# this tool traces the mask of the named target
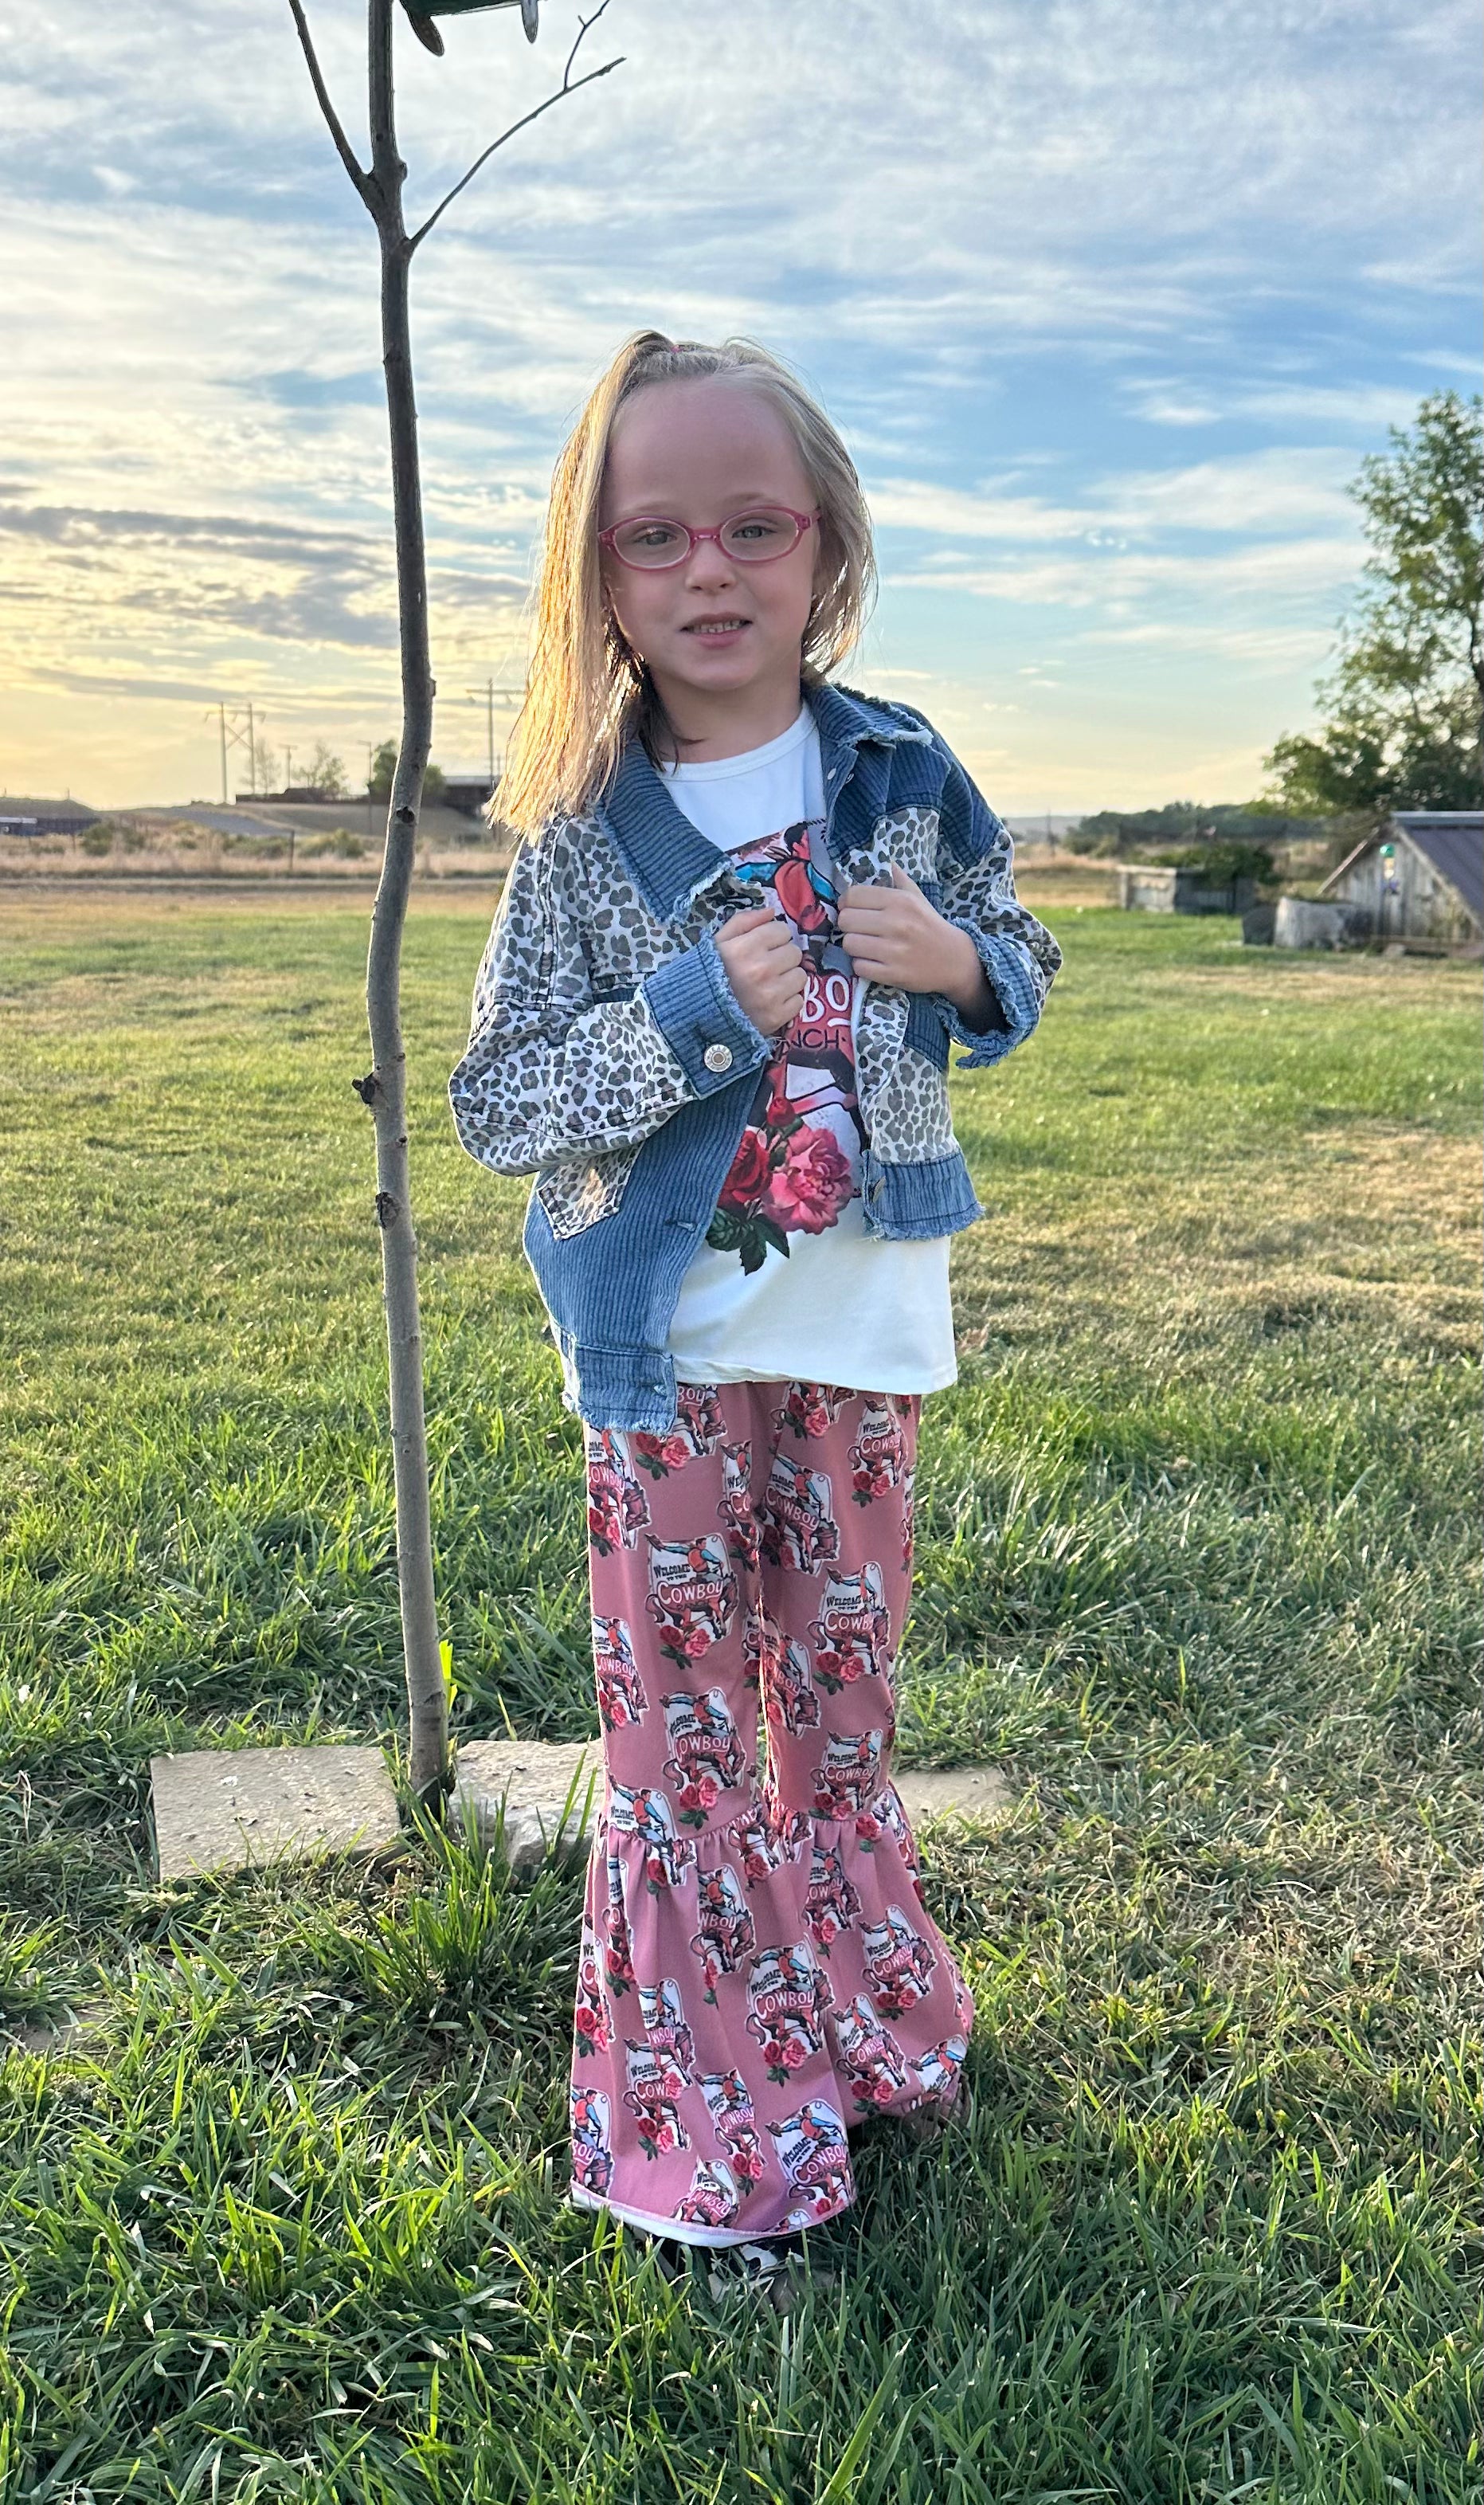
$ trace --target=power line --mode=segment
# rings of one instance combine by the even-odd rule
[[[511,705],[517,711],[525,693],[523,688],[498,687],[491,676],[481,687],[466,689],[466,698],[475,701],[483,701],[486,708],[488,772],[492,787],[496,778],[496,763],[494,715],[496,701]]]

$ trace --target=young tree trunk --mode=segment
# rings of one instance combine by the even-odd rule
[[[431,674],[425,547],[409,332],[409,265],[419,244],[496,151],[559,102],[620,66],[618,57],[574,81],[572,71],[583,39],[609,5],[602,0],[580,25],[558,88],[492,141],[410,236],[405,224],[403,194],[406,176],[396,134],[393,58],[394,0],[368,0],[370,170],[362,166],[336,113],[313,47],[302,0],[288,0],[312,86],[344,170],[375,224],[380,253],[382,347],[390,435],[403,689],[403,722],[368,959],[367,1001],[373,1067],[355,1086],[374,1116],[377,1170],[376,1216],[380,1231],[387,1333],[400,1602],[409,1716],[409,1771],[413,1788],[427,1806],[438,1807],[449,1789],[447,1702],[436,1610],[414,1228],[411,1219],[405,1057],[400,1013],[401,949],[431,736],[435,685]],[[535,40],[538,0],[521,0],[522,24]],[[409,12],[425,42],[431,21]],[[477,6],[512,7],[515,0],[477,0]]]
[[[391,0],[370,0],[369,19],[372,208],[380,250],[382,351],[389,421],[402,667],[403,721],[369,952],[366,1001],[374,1066],[361,1090],[374,1116],[377,1177],[375,1207],[380,1232],[388,1349],[399,1589],[409,1715],[409,1773],[413,1790],[430,1806],[442,1800],[448,1782],[447,1704],[435,1600],[415,1234],[411,1216],[405,1059],[400,1007],[401,948],[415,850],[423,780],[431,745],[434,693],[428,632],[426,562],[409,330],[410,246],[403,216],[404,168],[396,143]]]

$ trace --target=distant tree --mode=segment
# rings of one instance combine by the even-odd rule
[[[347,788],[346,774],[343,761],[339,756],[332,752],[322,739],[316,743],[303,776],[304,785],[331,799],[344,797]]]
[[[1190,849],[1193,864],[1203,847],[1263,846],[1316,831],[1311,817],[1290,818],[1273,807],[1258,803],[1201,804],[1190,801],[1177,801],[1140,811],[1102,811],[1084,816],[1066,837],[1068,850],[1080,855],[1148,860],[1170,858],[1168,846]]]
[[[1273,853],[1267,845],[1235,841],[1207,841],[1150,855],[1155,864],[1199,870],[1210,887],[1226,887],[1246,878],[1264,883],[1273,878],[1275,864]]]
[[[389,800],[396,772],[399,751],[397,742],[388,739],[374,752],[369,794],[375,800]],[[424,769],[421,795],[425,802],[439,803],[445,797],[446,780],[441,768],[430,762]]]
[[[255,733],[247,752],[248,779],[249,789],[254,794],[266,794],[277,788],[280,769],[279,754],[261,733]]]
[[[1315,690],[1325,720],[1319,732],[1281,737],[1265,760],[1273,802],[1299,813],[1380,812],[1398,807],[1476,808],[1484,803],[1484,404],[1450,391],[1423,401],[1413,430],[1392,429],[1392,452],[1365,459],[1351,490],[1364,512],[1371,549],[1354,614],[1342,624],[1337,665]]]

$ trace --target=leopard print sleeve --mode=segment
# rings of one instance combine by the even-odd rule
[[[450,1103],[461,1141],[470,1153],[498,1174],[520,1175],[567,1159],[638,1146],[695,1093],[642,987],[619,999],[595,997],[576,895],[582,893],[581,821],[561,822],[521,846],[511,867],[477,979],[469,1046],[449,1080]]]
[[[969,1048],[959,1067],[984,1066],[1000,1059],[1028,1037],[1038,1022],[1048,991],[1063,959],[1054,936],[1019,902],[1014,890],[1010,834],[956,760],[951,759],[939,809],[937,875],[942,889],[941,912],[972,937],[1005,1025],[982,1033],[969,1028],[954,1005],[941,998],[936,1005],[955,1040]]]

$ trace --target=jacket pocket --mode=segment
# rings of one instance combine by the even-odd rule
[[[639,1153],[639,1146],[627,1146],[585,1159],[564,1159],[544,1169],[536,1182],[534,1196],[542,1208],[556,1240],[570,1239],[618,1212]]]
[[[948,1059],[948,1033],[932,995],[910,994],[904,1043],[940,1070],[946,1070]]]

